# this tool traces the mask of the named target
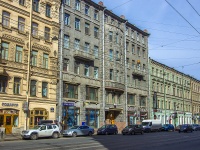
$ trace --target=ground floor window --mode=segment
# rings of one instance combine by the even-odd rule
[[[131,125],[136,124],[136,112],[132,111],[128,111],[128,125]]]
[[[86,109],[86,124],[89,126],[96,128],[98,128],[99,120],[99,110],[95,109]]]
[[[67,129],[68,129],[73,126],[75,125],[79,125],[80,113],[80,109],[76,107],[72,106],[64,106],[63,111],[63,126],[64,130]]]
[[[49,118],[48,114],[49,115],[47,110],[42,108],[36,108],[30,111],[30,127],[35,127],[33,126],[38,125],[39,121],[43,120],[47,120]]]

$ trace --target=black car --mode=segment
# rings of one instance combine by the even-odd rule
[[[126,126],[122,131],[122,134],[125,135],[125,134],[129,134],[133,135],[134,134],[139,133],[143,134],[144,131],[142,125],[130,125]]]
[[[116,125],[112,124],[106,124],[108,125],[103,125],[102,127],[97,130],[97,135],[104,134],[106,135],[111,134],[118,134],[118,129]]]
[[[191,125],[189,124],[182,124],[184,125],[180,125],[179,133],[182,132],[189,132],[187,131],[192,132],[193,132],[193,129]]]
[[[198,124],[192,124],[193,131],[200,131],[200,125]]]

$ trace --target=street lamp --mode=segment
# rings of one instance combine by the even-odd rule
[[[163,77],[164,91],[164,112],[165,114],[164,115],[165,119],[164,120],[166,125],[166,93],[165,80],[165,69],[163,69]]]

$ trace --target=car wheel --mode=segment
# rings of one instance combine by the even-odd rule
[[[32,139],[30,140],[37,140],[38,139],[38,135],[36,134],[31,134],[30,138]]]
[[[53,133],[52,137],[55,139],[57,139],[59,137],[58,133]]]
[[[75,133],[74,131],[72,134],[73,137],[76,137],[77,135],[76,131]]]
[[[118,133],[118,131],[114,131],[116,132],[113,134],[117,135]]]
[[[92,136],[92,132],[90,130],[88,134],[90,136]]]

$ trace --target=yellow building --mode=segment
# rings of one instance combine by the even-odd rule
[[[1,44],[0,59],[0,127],[5,127],[7,134],[12,133],[18,133],[22,130],[37,124],[40,119],[56,119],[56,95],[57,73],[58,49],[59,18],[60,0],[1,0],[0,3],[0,46]]]

